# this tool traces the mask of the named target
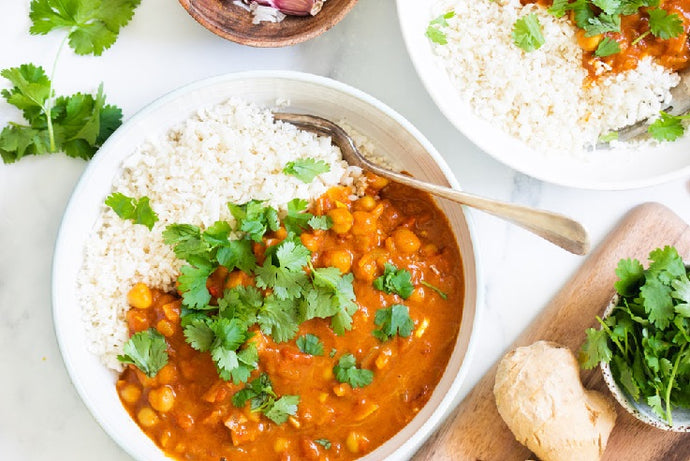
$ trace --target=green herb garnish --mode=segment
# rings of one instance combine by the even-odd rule
[[[117,356],[117,359],[124,364],[133,364],[143,372],[150,378],[154,377],[168,362],[167,345],[164,336],[158,332],[154,327],[147,330],[136,333],[130,337],[123,347],[123,354]]]
[[[604,57],[619,53],[621,50],[620,46],[618,42],[608,37],[604,37],[597,47],[595,51],[595,55],[599,57]]]
[[[294,176],[304,183],[310,183],[320,174],[330,171],[330,166],[325,160],[317,160],[313,158],[305,158],[303,159],[288,162],[282,170],[285,174]]]
[[[374,323],[381,328],[372,332],[373,335],[382,342],[390,339],[397,334],[402,337],[409,337],[414,327],[413,321],[410,319],[408,306],[396,304],[389,308],[379,309],[376,313]]]
[[[368,386],[373,380],[374,374],[371,370],[356,368],[356,360],[354,356],[348,353],[343,355],[339,360],[338,364],[334,366],[333,371],[337,380],[342,383],[347,383],[354,388]]]
[[[530,52],[539,49],[545,42],[541,29],[541,25],[537,16],[536,13],[531,13],[515,21],[512,34],[514,44],[526,52]]]
[[[690,119],[690,115],[674,116],[662,111],[661,111],[659,117],[649,125],[648,132],[652,138],[660,142],[667,141],[673,141],[682,136],[685,132],[685,128],[682,122],[684,120]]]
[[[601,362],[609,363],[615,379],[636,402],[641,399],[648,404],[659,417],[672,425],[672,408],[690,408],[690,333],[690,282],[686,268],[676,249],[667,246],[652,251],[649,256],[651,263],[646,271],[638,260],[625,259],[620,261],[616,270],[619,279],[614,286],[620,298],[610,315],[604,320],[597,318],[602,328],[596,330],[591,328],[587,330],[587,338],[580,351],[579,358],[582,368],[592,368]]]
[[[394,264],[386,263],[384,267],[384,274],[374,280],[373,286],[377,289],[389,294],[393,293],[398,295],[405,299],[410,297],[414,290],[414,286],[411,282],[411,273],[405,269],[398,269]]]
[[[108,206],[121,218],[125,220],[130,220],[137,224],[145,225],[150,231],[158,220],[158,215],[150,208],[149,198],[145,196],[136,199],[126,196],[122,193],[116,192],[106,198],[105,203]]]
[[[426,30],[425,35],[433,42],[440,45],[444,45],[448,44],[446,34],[440,28],[449,26],[447,20],[455,16],[455,12],[451,10],[451,11],[445,13],[430,21],[430,22]]]
[[[294,416],[296,412],[301,397],[294,395],[286,395],[278,398],[273,389],[271,381],[267,374],[263,373],[257,378],[247,383],[245,388],[234,394],[232,398],[233,405],[239,408],[244,407],[247,401],[250,401],[250,410],[260,412],[275,423],[280,425],[286,422],[289,416]]]
[[[324,348],[323,344],[318,337],[312,334],[306,334],[297,338],[296,343],[300,351],[304,353],[316,356],[320,356],[324,355]]]

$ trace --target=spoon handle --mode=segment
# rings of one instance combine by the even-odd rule
[[[435,196],[440,197],[481,210],[522,227],[572,253],[580,255],[587,254],[590,246],[588,234],[582,225],[566,216],[560,214],[519,205],[485,198],[446,187],[424,182],[402,174],[385,169],[365,159],[366,168],[376,174],[417,189],[425,191]]]

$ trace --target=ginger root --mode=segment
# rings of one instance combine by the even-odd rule
[[[499,413],[519,442],[525,445],[543,461],[584,461],[600,459],[616,420],[616,413],[613,403],[601,393],[585,389],[580,382],[578,362],[568,348],[552,342],[540,341],[526,347],[521,347],[507,354],[498,365],[495,381],[494,392]]]

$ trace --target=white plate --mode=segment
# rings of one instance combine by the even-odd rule
[[[353,128],[369,138],[379,153],[393,153],[396,164],[420,178],[457,187],[457,183],[445,162],[424,137],[402,117],[380,102],[357,90],[332,80],[311,75],[291,72],[250,72],[222,76],[192,84],[175,91],[156,101],[134,116],[112,135],[91,161],[75,189],[62,221],[54,253],[52,289],[54,323],[59,344],[66,366],[74,385],[88,408],[107,433],[125,450],[136,459],[144,461],[168,460],[136,425],[121,405],[115,389],[116,374],[105,368],[96,357],[86,350],[85,332],[75,290],[77,275],[82,262],[82,249],[123,159],[147,138],[164,133],[174,125],[189,117],[196,109],[216,104],[234,96],[266,106],[273,106],[278,98],[289,98],[292,110],[308,112],[336,120],[346,119]],[[426,406],[404,429],[364,459],[405,459],[418,448],[455,404],[471,353],[471,333],[477,320],[478,284],[471,224],[465,211],[458,205],[438,204],[443,208],[455,231],[462,256],[466,283],[463,320],[456,345],[444,375]]]
[[[445,70],[434,54],[429,39],[424,35],[432,16],[431,7],[434,1],[396,0],[399,20],[406,45],[417,73],[434,101],[441,111],[455,127],[480,148],[498,160],[519,171],[542,180],[567,186],[591,189],[627,189],[652,185],[690,175],[690,135],[674,143],[666,143],[659,146],[638,151],[620,151],[598,152],[596,156],[571,156],[545,155],[530,148],[520,141],[474,115],[468,103],[462,100],[448,78]]]

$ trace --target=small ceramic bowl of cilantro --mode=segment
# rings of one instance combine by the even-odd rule
[[[587,338],[580,352],[581,367],[588,369],[600,365],[604,379],[615,398],[629,412],[638,419],[659,429],[680,432],[690,432],[690,289],[689,268],[673,246],[652,250],[649,256],[649,265],[646,270],[637,259],[621,259],[615,272],[619,279],[615,284],[616,293],[601,318],[597,317],[601,328],[586,330]]]

